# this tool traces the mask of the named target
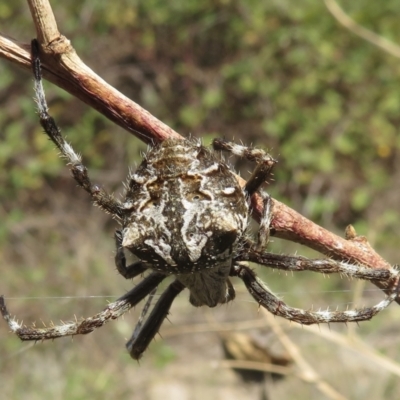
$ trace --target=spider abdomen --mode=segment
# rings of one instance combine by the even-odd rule
[[[246,198],[235,177],[226,164],[197,141],[189,140],[167,140],[149,151],[135,173],[131,174],[124,202],[126,216],[123,221],[122,244],[143,261],[149,263],[151,268],[171,274],[184,274],[196,272],[206,269],[228,264],[236,249],[238,241],[246,229],[248,217],[248,207]]]

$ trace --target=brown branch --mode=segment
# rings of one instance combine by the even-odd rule
[[[147,111],[109,85],[84,64],[76,53],[68,39],[59,33],[53,13],[47,0],[28,0],[36,30],[36,34],[41,46],[43,65],[43,73],[45,78],[78,98],[117,124],[147,143],[156,143],[172,137],[177,138],[182,138],[179,134],[153,116]],[[355,237],[348,240],[341,238],[319,226],[277,200],[273,200],[273,218],[271,226],[272,232],[275,236],[305,245],[337,260],[345,260],[366,265],[372,268],[387,268],[391,266],[370,247],[366,240]],[[30,68],[30,45],[26,44],[22,45],[0,36],[0,57],[12,62],[18,66],[26,69]],[[254,196],[252,202],[255,218],[259,220],[262,210],[262,203],[259,196]],[[376,282],[377,286],[386,290],[393,283],[382,283]],[[244,181],[238,177],[239,182],[243,185]]]
[[[109,85],[84,64],[78,56],[68,40],[64,36],[60,36],[49,43],[41,43],[43,66],[42,64],[43,75],[46,79],[67,91],[87,104],[118,125],[137,136],[145,142],[159,142],[169,137],[180,137],[177,133],[134,102]],[[25,69],[30,69],[30,44],[21,44],[1,36],[0,41],[0,57],[4,58]]]
[[[142,140],[149,143],[162,141],[169,137],[179,137],[181,136],[134,102],[123,95],[93,72],[77,55],[69,40],[59,33],[51,6],[47,0],[28,0],[36,30],[36,36],[41,46],[43,65],[43,74],[45,78],[67,91],[95,109],[118,125],[137,136]]]

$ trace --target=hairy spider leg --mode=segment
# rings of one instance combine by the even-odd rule
[[[272,174],[273,169],[277,161],[274,159],[267,153],[260,149],[256,149],[236,144],[236,143],[219,139],[214,139],[213,144],[213,148],[216,150],[226,151],[238,156],[257,163],[256,168],[255,168],[243,189],[247,196],[250,197],[261,188],[262,184],[265,183]],[[263,212],[260,220],[256,249],[262,249],[267,246],[269,239],[269,229],[272,217],[271,204],[271,198],[267,193],[260,191],[259,193],[263,200]]]
[[[343,261],[337,261],[329,258],[317,259],[311,259],[300,256],[290,256],[257,251],[251,244],[244,246],[244,247],[235,261],[247,261],[256,263],[260,265],[267,266],[276,269],[294,272],[311,271],[319,273],[328,274],[337,273],[345,275],[352,278],[361,279],[369,281],[393,281],[393,284],[399,278],[400,274],[399,268],[395,266],[390,268],[373,268]]]
[[[248,181],[243,189],[248,196],[252,196],[256,191],[260,189],[261,185],[266,182],[269,176],[271,175],[273,168],[277,162],[276,160],[272,158],[269,154],[260,149],[257,149],[240,145],[230,141],[226,141],[222,139],[214,139],[212,145],[215,150],[226,151],[245,159],[257,163],[257,165]]]
[[[343,323],[369,320],[378,313],[390,305],[396,298],[400,290],[400,283],[398,282],[388,296],[379,303],[372,307],[362,308],[353,310],[341,311],[308,311],[291,307],[287,305],[269,290],[269,289],[256,275],[248,266],[237,264],[232,267],[231,275],[241,278],[249,292],[259,304],[273,314],[298,323],[306,325],[325,323],[341,322]]]
[[[271,198],[268,194],[264,192],[260,192],[260,196],[262,197],[263,203],[263,210],[259,224],[259,227],[257,235],[257,242],[254,249],[261,250],[266,248],[268,244],[269,240],[270,230],[270,226],[272,218]]]
[[[141,301],[159,285],[166,276],[162,274],[154,272],[144,279],[136,286],[131,290],[114,302],[109,304],[103,311],[91,317],[86,318],[80,321],[55,325],[51,324],[49,327],[39,328],[34,325],[30,327],[23,326],[10,316],[5,304],[4,297],[0,295],[0,311],[3,317],[8,324],[12,332],[16,334],[22,341],[38,341],[89,333],[102,326],[110,320],[117,319]]]
[[[120,230],[115,231],[116,252],[115,259],[115,264],[119,273],[126,279],[131,279],[145,272],[149,268],[142,261],[138,261],[133,263],[128,266],[126,264],[126,259],[123,247],[122,246],[122,235]]]
[[[54,120],[49,114],[48,106],[45,97],[42,81],[41,65],[39,55],[39,45],[37,40],[33,38],[32,43],[32,67],[34,75],[34,86],[40,121],[45,132],[61,152],[62,156],[66,158],[71,168],[72,175],[80,187],[89,193],[95,203],[101,208],[115,217],[120,219],[123,215],[123,205],[98,185],[92,183],[88,175],[87,168],[81,163],[81,158],[65,140],[61,134],[61,132]]]
[[[135,331],[131,339],[127,342],[126,346],[132,358],[136,360],[139,360],[146,349],[159,330],[164,320],[167,316],[170,308],[175,298],[186,288],[180,281],[176,280],[167,287],[167,288],[162,294],[153,309],[142,328],[137,332]]]

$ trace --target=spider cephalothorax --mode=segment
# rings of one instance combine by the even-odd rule
[[[285,256],[266,252],[272,211],[270,197],[259,191],[265,204],[256,241],[245,234],[249,215],[249,199],[268,178],[276,161],[264,151],[246,147],[218,139],[213,142],[214,150],[225,151],[257,163],[254,171],[244,187],[240,187],[230,167],[213,152],[205,148],[196,140],[168,140],[151,148],[136,171],[128,177],[124,199],[117,200],[98,185],[92,183],[80,158],[62,136],[56,124],[49,114],[42,85],[38,44],[35,39],[32,43],[32,63],[35,79],[35,89],[41,123],[46,133],[68,161],[74,178],[81,187],[88,192],[96,204],[120,222],[121,228],[115,233],[116,249],[115,263],[119,274],[128,279],[150,271],[134,288],[96,315],[82,320],[46,328],[24,327],[11,318],[5,305],[4,298],[0,296],[0,311],[12,330],[23,340],[41,340],[88,333],[123,314],[149,295],[140,319],[127,346],[132,357],[138,360],[158,331],[176,296],[186,288],[190,291],[191,305],[211,307],[234,300],[235,292],[229,277],[240,277],[254,299],[271,313],[302,324],[361,321],[370,319],[394,300],[399,292],[399,272],[396,268],[378,269],[327,259],[312,260],[303,257]],[[391,282],[393,288],[384,300],[372,307],[345,311],[308,311],[290,307],[274,295],[247,265],[247,261],[286,271],[301,271],[308,270],[321,273],[338,273],[365,280]],[[144,323],[151,300],[159,284],[170,275],[176,277],[162,294]],[[140,260],[130,265],[126,265],[125,250],[132,252]]]

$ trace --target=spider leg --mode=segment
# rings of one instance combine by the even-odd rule
[[[269,240],[270,228],[271,221],[272,217],[271,202],[271,198],[268,194],[261,192],[260,194],[263,200],[263,210],[259,225],[259,228],[257,236],[257,240],[256,249],[261,251],[261,250],[266,248]]]
[[[122,238],[121,231],[117,230],[115,233],[116,248],[115,263],[118,271],[123,277],[127,279],[131,279],[145,272],[148,268],[142,261],[138,261],[133,263],[128,266],[126,264],[126,259],[122,245]]]
[[[109,304],[103,311],[91,317],[76,322],[66,323],[56,326],[52,324],[48,327],[42,328],[38,328],[35,326],[28,327],[24,326],[11,317],[5,305],[4,297],[0,295],[0,311],[3,317],[8,324],[12,332],[16,334],[22,341],[34,341],[52,339],[68,336],[91,333],[94,329],[101,327],[110,320],[117,319],[138,303],[157,287],[166,276],[163,274],[153,272],[136,286],[131,290],[114,302]]]
[[[257,163],[257,165],[248,181],[243,189],[248,196],[252,196],[268,178],[271,175],[273,168],[277,161],[268,154],[262,150],[239,145],[235,143],[221,139],[214,139],[212,145],[215,150],[219,150],[226,151],[238,156]]]
[[[337,261],[329,258],[315,259],[310,259],[300,256],[288,256],[259,251],[255,248],[250,246],[243,249],[235,261],[249,261],[276,269],[295,272],[307,271],[311,271],[325,274],[338,273],[351,277],[371,281],[394,281],[399,278],[400,272],[398,268],[394,267],[388,268],[372,268],[343,261]]]
[[[41,65],[39,55],[39,45],[36,39],[31,42],[32,58],[32,67],[34,75],[34,86],[40,121],[44,131],[61,152],[62,156],[66,158],[71,168],[72,175],[80,187],[89,193],[95,203],[101,208],[115,217],[120,218],[123,216],[123,205],[98,185],[92,183],[88,175],[87,168],[81,163],[81,158],[65,140],[61,134],[61,132],[54,120],[49,114],[48,106],[45,97],[42,81]]]
[[[158,332],[164,320],[167,316],[172,303],[176,297],[185,287],[182,283],[176,280],[172,283],[171,283],[163,293],[157,302],[142,328],[139,330],[135,330],[131,338],[127,343],[126,346],[130,354],[133,359],[139,360],[151,341]]]
[[[396,298],[400,290],[400,284],[398,283],[386,298],[376,305],[371,307],[344,311],[308,311],[290,307],[272,293],[269,289],[256,275],[249,267],[239,264],[232,266],[231,276],[236,276],[242,279],[246,286],[249,292],[258,303],[274,315],[280,316],[288,320],[307,325],[322,323],[343,322],[353,322],[369,320],[375,315],[390,305],[392,301]]]
[[[135,340],[143,326],[143,323],[146,317],[150,307],[153,299],[157,291],[157,288],[155,288],[149,293],[148,298],[141,312],[141,314],[135,327],[132,335],[130,340]]]
[[[274,167],[277,161],[274,159],[267,153],[260,149],[256,149],[240,145],[220,139],[214,139],[213,144],[213,148],[216,150],[226,151],[238,156],[257,163],[257,165],[243,189],[247,196],[251,197],[255,192],[261,188],[262,184],[266,182],[271,175]],[[260,192],[264,204],[263,211],[260,222],[260,226],[258,236],[257,248],[260,249],[265,248],[269,239],[269,228],[272,216],[271,209],[271,198],[267,193]]]

